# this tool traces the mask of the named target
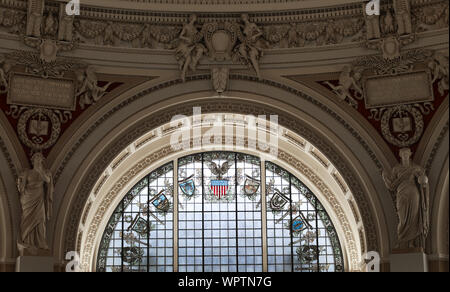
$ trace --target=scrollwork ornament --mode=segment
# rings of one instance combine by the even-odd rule
[[[424,130],[424,122],[422,113],[414,106],[410,105],[401,105],[387,109],[382,116],[381,121],[381,128],[383,137],[391,144],[398,147],[408,147],[418,142],[422,135]]]
[[[385,108],[381,108],[379,109],[370,109],[370,116],[367,118],[372,119],[374,119],[376,121],[380,121],[383,113],[385,110]]]
[[[9,111],[6,111],[5,114],[12,117],[12,118],[17,119],[18,119],[23,112],[29,109],[26,107],[19,106],[15,105],[10,105],[10,107]]]
[[[26,111],[19,118],[17,129],[18,135],[21,141],[29,148],[36,152],[42,151],[49,148],[55,144],[61,133],[61,125],[60,118],[51,110],[39,108],[35,108]]]

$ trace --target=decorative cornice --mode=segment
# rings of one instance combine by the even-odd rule
[[[189,12],[154,11],[142,9],[124,9],[117,5],[108,6],[111,0],[101,2],[95,1],[84,1],[81,6],[81,15],[75,17],[74,39],[80,43],[93,44],[97,46],[107,46],[131,48],[173,49],[173,42],[177,40],[179,34],[184,24],[188,23],[190,13],[197,13],[199,26],[210,23],[234,23],[239,22],[242,13],[246,13],[245,9],[227,13],[200,12],[196,10]],[[273,9],[263,12],[249,12],[250,21],[256,24],[264,31],[265,49],[283,49],[305,47],[314,47],[347,43],[358,43],[365,39],[366,31],[363,4],[359,1],[348,0],[341,4],[337,4],[330,0],[330,5],[316,4],[317,7],[298,9],[283,9],[277,12]],[[412,5],[412,13],[415,33],[448,27],[448,2],[444,0],[413,0]],[[10,11],[4,18],[9,24],[4,26],[9,33],[25,35],[26,17],[26,1],[0,0],[0,6],[8,7]],[[57,15],[60,10],[59,2],[47,1],[44,11],[44,20],[50,14]],[[272,6],[281,7],[287,3],[293,3],[300,2],[305,3],[314,1],[275,1],[268,0],[260,2],[272,4]],[[182,7],[186,1],[195,6],[198,1],[190,0],[176,0],[176,6]],[[134,2],[133,5],[146,4],[141,1],[112,1],[117,3]],[[215,7],[208,1],[201,1],[202,7]],[[437,17],[429,16],[434,11],[444,11]],[[241,0],[237,6],[245,7]],[[164,5],[163,1],[158,1],[159,5]],[[382,7],[392,7],[389,3]],[[253,5],[258,5],[252,0]]]

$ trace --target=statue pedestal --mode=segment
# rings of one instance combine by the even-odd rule
[[[16,272],[54,272],[54,259],[53,257],[43,256],[20,256],[17,258],[16,265]]]
[[[420,249],[409,249],[407,250],[393,250],[393,251],[390,257],[391,272],[428,272],[428,264],[427,255]]]

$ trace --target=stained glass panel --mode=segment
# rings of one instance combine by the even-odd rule
[[[174,188],[174,172],[172,163],[164,166],[149,174],[128,193],[112,215],[103,236],[97,262],[97,271],[116,272],[172,272],[176,260],[179,272],[335,272],[344,270],[342,254],[337,233],[326,211],[311,191],[298,179],[285,170],[270,162],[265,162],[265,177],[261,176],[262,165],[259,158],[246,154],[227,152],[209,152],[184,157],[178,160],[177,181]],[[173,223],[175,208],[179,221],[176,227]],[[178,206],[173,206],[174,194],[178,195]],[[267,267],[263,265],[265,250]],[[174,246],[174,234],[179,236]],[[174,247],[179,255],[174,259]],[[265,189],[265,203],[261,195]]]

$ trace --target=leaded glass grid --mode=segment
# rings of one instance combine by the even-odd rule
[[[102,239],[97,264],[97,271],[110,272],[173,272],[173,164],[171,163],[156,170],[139,182],[125,197],[116,209],[109,222]]]
[[[178,176],[181,181],[179,215],[179,272],[262,272],[262,249],[261,208],[260,200],[261,194],[260,188],[248,188],[246,193],[243,187],[251,181],[260,182],[260,162],[258,158],[248,155],[225,152],[212,152],[187,157],[180,159]],[[221,195],[213,192],[214,180],[221,180],[226,181],[227,191]],[[187,192],[183,187],[187,181],[194,181],[196,186],[194,193]]]
[[[145,177],[126,195],[111,217],[101,241],[97,262],[97,271],[106,272],[172,272],[176,261],[176,272],[337,272],[344,270],[343,258],[337,233],[323,206],[310,190],[298,179],[285,170],[270,162],[261,163],[260,158],[245,154],[229,152],[207,152],[180,158],[177,162],[177,182],[174,182],[174,163],[167,164]],[[177,212],[178,225],[174,225],[174,208]],[[174,247],[178,253],[174,259]],[[179,237],[174,243],[174,234]],[[176,200],[179,206],[172,206]],[[263,165],[266,173],[261,173]],[[265,191],[265,197],[260,196]],[[262,218],[268,218],[264,223]]]
[[[268,231],[268,272],[338,272],[343,271],[342,253],[336,231],[328,215],[319,201],[307,187],[298,179],[283,169],[270,162],[266,162],[267,225]]]

